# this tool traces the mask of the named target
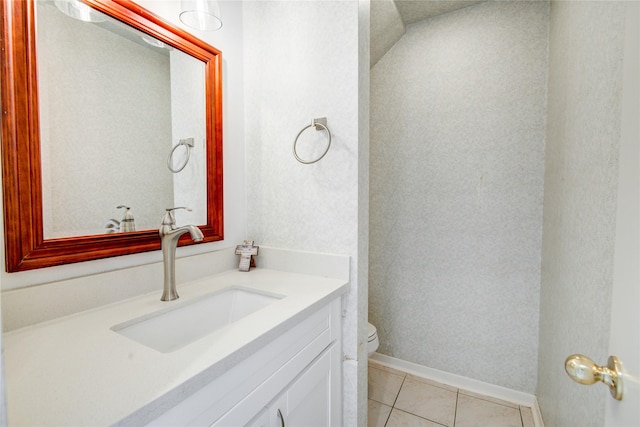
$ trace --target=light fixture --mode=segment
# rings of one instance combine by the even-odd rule
[[[222,23],[219,5],[217,0],[181,0],[181,11],[179,17],[184,24],[195,29],[207,31],[214,31],[219,29],[222,27]]]
[[[95,10],[78,0],[55,0],[54,2],[56,7],[63,13],[68,16],[85,22],[102,22],[106,20],[101,14],[101,13]]]

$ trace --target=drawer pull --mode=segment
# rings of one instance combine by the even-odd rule
[[[280,417],[281,423],[281,427],[285,427],[285,423],[284,418],[280,409],[278,409],[277,412],[279,419]]]

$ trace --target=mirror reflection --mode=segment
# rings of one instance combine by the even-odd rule
[[[166,207],[189,206],[194,210],[177,219],[180,223],[207,224],[207,188],[205,93],[205,63],[96,10],[90,12],[74,10],[74,1],[37,1],[36,10],[37,67],[41,148],[43,218],[44,239],[156,229]]]

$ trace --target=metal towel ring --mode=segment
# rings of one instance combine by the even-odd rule
[[[194,146],[194,138],[188,138],[184,139],[181,139],[178,144],[175,145],[171,151],[167,160],[167,165],[170,171],[174,173],[178,173],[184,169],[189,161],[190,157],[191,150]],[[172,159],[175,152],[178,147],[182,146],[183,144],[186,148],[187,152],[186,158],[183,164],[178,168],[174,170],[173,165]]]
[[[313,119],[311,124],[306,126],[299,132],[294,141],[293,148],[293,152],[294,156],[300,163],[307,164],[312,164],[322,159],[327,153],[330,147],[331,143],[331,133],[329,129],[326,125],[327,121],[326,117],[321,118]],[[310,127],[314,127],[318,130],[324,129],[328,135],[328,141],[327,146],[324,152],[317,159],[313,160],[304,160],[298,156],[297,151],[297,145],[300,135]]]

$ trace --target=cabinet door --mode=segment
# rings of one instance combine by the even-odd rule
[[[271,427],[326,427],[331,425],[331,352],[327,351],[318,359],[297,379],[292,383],[283,396],[286,400],[278,399],[271,407]],[[278,413],[280,410],[281,417]]]

